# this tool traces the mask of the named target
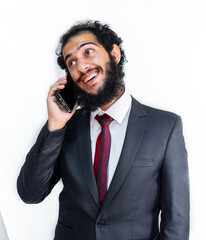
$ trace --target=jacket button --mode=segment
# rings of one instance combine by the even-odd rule
[[[105,225],[105,220],[101,219],[103,220],[99,220],[97,223],[97,227],[99,228],[103,228]]]

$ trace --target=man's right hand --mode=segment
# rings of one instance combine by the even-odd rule
[[[63,128],[76,111],[77,105],[78,107],[77,102],[74,107],[74,108],[71,113],[68,113],[65,108],[60,108],[57,104],[57,99],[55,95],[55,93],[56,91],[64,88],[66,83],[67,83],[66,76],[65,76],[56,81],[50,88],[47,99],[48,119],[48,127],[49,131],[53,131],[58,130]]]

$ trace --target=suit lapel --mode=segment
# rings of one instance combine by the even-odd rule
[[[97,207],[100,207],[100,203],[98,190],[97,187],[93,168],[92,159],[91,149],[90,128],[90,114],[88,111],[85,116],[78,122],[77,131],[77,142],[78,154],[81,168],[86,182],[88,186],[90,192],[93,198],[97,205]]]
[[[131,167],[143,139],[145,130],[145,126],[140,118],[145,115],[144,107],[134,99],[132,99],[132,108],[130,113],[126,135],[118,165],[102,206],[102,210],[106,207],[116,194],[123,183]],[[91,147],[90,130],[90,114],[88,111],[84,116],[80,116],[78,121],[77,132],[77,147],[79,160],[83,175],[88,186],[90,192],[98,208],[101,206],[100,203],[99,195],[94,174],[93,166],[92,161]]]
[[[145,128],[145,124],[144,126],[142,119],[141,121],[141,117],[145,115],[145,112],[143,106],[134,99],[132,99],[132,107],[129,118],[127,130],[123,147],[120,157],[118,165],[109,188],[102,206],[103,210],[113,198],[118,191],[120,187],[123,183],[128,173],[138,151],[144,136]]]

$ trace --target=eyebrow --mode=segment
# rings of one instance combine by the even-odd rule
[[[97,47],[97,44],[93,42],[86,42],[82,44],[76,49],[78,50],[82,48],[84,46],[90,44],[96,45]],[[72,53],[68,53],[70,54],[67,54],[64,60],[65,63],[67,59],[72,56]]]

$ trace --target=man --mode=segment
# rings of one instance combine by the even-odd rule
[[[24,165],[19,176],[17,185],[20,196],[26,203],[37,203],[42,201],[51,191],[61,177],[64,186],[59,199],[60,204],[58,221],[55,233],[55,240],[80,240],[84,239],[93,240],[129,240],[133,239],[157,240],[189,240],[189,189],[187,157],[182,132],[182,125],[180,117],[172,113],[155,109],[141,104],[130,96],[123,83],[125,55],[121,46],[122,40],[107,25],[103,25],[98,22],[87,21],[74,26],[62,36],[57,53],[59,66],[66,71],[68,77],[63,77],[51,86],[47,99],[48,113],[48,121],[41,131],[36,142],[28,154]],[[77,103],[70,114],[60,106],[55,96],[56,91],[63,89],[70,75],[74,84],[73,89],[77,99]],[[77,110],[77,105],[82,106]]]

